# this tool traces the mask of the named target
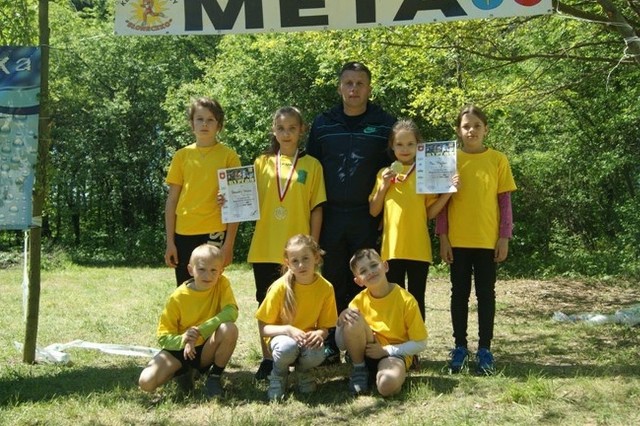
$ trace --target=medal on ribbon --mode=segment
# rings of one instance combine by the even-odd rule
[[[395,172],[396,172],[396,177],[393,178],[392,182],[395,183],[400,182],[404,182],[414,170],[416,165],[413,163],[408,172],[404,175],[401,174],[402,170],[402,165],[401,163],[396,161],[391,165],[391,169]],[[397,171],[398,163],[400,166],[400,171]]]
[[[276,156],[276,177],[278,193],[280,202],[282,203],[290,186],[298,159],[298,152],[297,149],[293,158],[291,169],[283,187],[281,180],[281,154],[279,150]],[[286,219],[288,213],[286,208],[282,204],[274,210],[274,217],[278,220],[282,220]]]

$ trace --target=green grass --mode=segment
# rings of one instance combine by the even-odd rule
[[[427,323],[430,333],[430,345],[423,355],[422,369],[410,375],[401,394],[388,400],[375,395],[353,398],[347,392],[348,365],[318,368],[317,375],[320,384],[318,392],[305,398],[292,393],[282,404],[270,404],[265,399],[266,384],[254,384],[252,378],[261,354],[253,312],[256,308],[252,274],[246,264],[227,270],[240,306],[240,339],[225,379],[229,395],[221,402],[208,402],[199,395],[182,399],[170,383],[153,396],[139,391],[135,381],[148,359],[109,355],[89,349],[69,349],[72,365],[26,365],[12,343],[24,341],[20,268],[0,270],[0,341],[5,349],[0,355],[0,425],[182,425],[225,424],[236,425],[323,424],[411,425],[420,424],[504,424],[623,425],[640,423],[640,329],[614,325],[593,326],[552,322],[553,311],[572,313],[591,311],[609,313],[639,301],[637,291],[629,284],[565,281],[500,281],[497,286],[498,306],[494,344],[498,374],[492,377],[477,377],[468,373],[452,376],[446,372],[446,359],[452,343],[448,304],[449,284],[441,275],[429,280],[427,299]],[[92,342],[155,346],[155,328],[164,300],[174,287],[172,271],[164,268],[114,268],[82,267],[68,264],[42,272],[38,347],[80,339]],[[469,336],[472,343],[477,332],[475,307],[471,309]]]

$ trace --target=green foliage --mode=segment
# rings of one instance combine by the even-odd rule
[[[267,147],[273,111],[286,104],[300,107],[308,124],[317,114],[338,102],[337,71],[346,60],[363,60],[373,71],[373,99],[398,117],[411,117],[418,123],[426,140],[453,139],[452,121],[462,105],[471,101],[487,111],[491,129],[487,144],[508,154],[519,190],[513,195],[515,230],[508,261],[502,266],[502,273],[513,276],[566,274],[639,276],[640,254],[640,171],[636,159],[640,157],[640,131],[637,126],[640,70],[614,27],[554,15],[355,30],[198,37],[116,37],[112,33],[114,3],[104,0],[76,0],[69,2],[51,2],[51,106],[53,125],[48,195],[45,208],[45,237],[80,261],[159,262],[163,249],[164,174],[174,151],[193,140],[184,114],[191,97],[206,95],[220,100],[227,114],[222,140],[236,149],[246,165]],[[37,42],[37,1],[0,1],[0,14],[8,24],[0,27],[0,44]],[[254,224],[242,224],[236,244],[235,261],[245,260]],[[570,4],[591,18],[602,13],[598,4]],[[637,15],[627,4],[616,0],[612,3],[628,17]],[[2,234],[0,244],[14,250],[12,234]],[[628,20],[635,30],[638,20]]]
[[[0,0],[0,40],[0,46],[32,46],[38,44],[38,12],[36,0]]]

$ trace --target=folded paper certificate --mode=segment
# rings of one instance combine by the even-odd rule
[[[457,173],[456,164],[456,141],[439,141],[419,144],[416,157],[416,193],[428,194],[451,193],[458,191],[452,183],[452,178]]]
[[[222,223],[231,223],[247,221],[254,221],[260,219],[259,204],[254,165],[240,167],[223,169],[218,170],[219,190],[226,200],[222,208]]]

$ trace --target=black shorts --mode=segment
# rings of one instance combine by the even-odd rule
[[[406,361],[404,357],[405,356],[397,355],[391,355],[376,359],[370,358],[365,356],[365,364],[370,374],[371,375],[375,375],[377,373],[378,369],[379,362],[383,359],[391,357],[399,359],[402,361],[406,369]]]
[[[193,368],[197,370],[203,374],[207,372],[210,366],[200,367],[201,361],[202,353],[204,345],[200,345],[195,348],[196,354],[195,359],[186,359],[184,356],[184,350],[170,350],[164,349],[181,363],[181,367],[173,376],[178,376],[186,373],[189,367]]]

